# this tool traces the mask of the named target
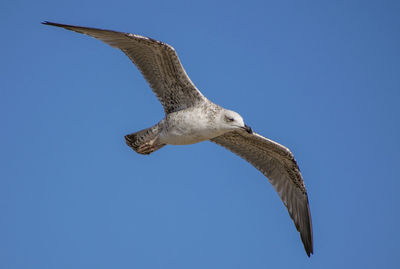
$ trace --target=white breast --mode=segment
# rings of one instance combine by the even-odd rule
[[[217,125],[199,108],[199,109],[184,110],[168,114],[165,120],[164,128],[159,138],[162,143],[170,144],[175,145],[183,145],[192,144],[211,139],[223,134],[224,132],[216,128]]]

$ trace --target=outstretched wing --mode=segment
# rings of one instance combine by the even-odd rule
[[[224,147],[243,158],[254,166],[266,176],[274,187],[288,210],[291,218],[292,218],[297,229],[300,233],[303,244],[308,256],[313,253],[313,241],[311,217],[306,189],[300,171],[292,153],[285,147],[256,133],[250,134],[245,131],[239,130],[225,134],[210,140]]]
[[[86,27],[82,27],[49,22],[44,22],[42,24],[60,27],[91,36],[123,51],[139,69],[149,84],[164,108],[165,113],[169,113],[181,110],[195,105],[207,99],[205,98],[192,82],[186,73],[173,47],[167,44],[145,37],[128,33]]]

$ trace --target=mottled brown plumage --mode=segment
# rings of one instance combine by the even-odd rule
[[[205,98],[188,77],[173,47],[162,42],[149,38],[134,34],[93,28],[68,25],[50,22],[44,22],[43,24],[60,27],[96,38],[124,52],[139,69],[151,87],[164,108],[166,114],[187,108],[195,105],[205,100]]]
[[[97,38],[110,45],[123,51],[139,69],[163,106],[166,115],[164,119],[154,126],[129,135],[125,135],[126,143],[139,154],[149,154],[168,144],[179,145],[196,143],[205,140],[209,140],[226,148],[243,158],[254,166],[266,176],[274,187],[285,205],[299,232],[308,256],[313,252],[313,241],[311,217],[307,194],[303,179],[297,164],[290,150],[275,142],[253,132],[244,122],[241,116],[235,112],[223,108],[213,103],[203,96],[187,75],[175,51],[171,46],[147,37],[132,34],[86,27],[75,26],[49,22],[43,24],[60,27]]]
[[[293,220],[298,231],[300,232],[303,243],[308,256],[313,252],[313,242],[311,217],[306,189],[300,171],[292,153],[285,147],[254,132],[251,134],[242,130],[237,130],[220,136],[210,140],[224,147],[243,158],[250,163],[265,175],[276,190],[288,210],[290,215]]]

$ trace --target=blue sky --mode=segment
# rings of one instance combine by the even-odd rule
[[[2,25],[0,79],[0,142],[0,268],[7,268],[364,268],[395,268],[398,263],[400,232],[399,199],[400,75],[400,3],[396,1],[109,1],[21,1],[0,2],[0,21]],[[209,142],[188,146],[167,146],[149,156],[138,155],[125,145],[123,136],[154,124],[163,117],[163,110],[139,72],[121,52],[86,36],[39,24],[43,20],[124,31],[152,37],[175,47],[186,70],[197,87],[212,101],[240,113],[254,130],[290,148],[298,161],[308,190],[313,222],[315,255],[307,259],[299,236],[285,208],[272,187],[260,172],[238,157]]]

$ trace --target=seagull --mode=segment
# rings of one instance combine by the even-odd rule
[[[277,192],[287,209],[299,233],[307,255],[313,254],[313,239],[311,215],[309,205],[308,197],[304,182],[294,156],[288,148],[258,134],[245,124],[243,119],[238,113],[224,108],[208,100],[197,88],[186,73],[174,48],[168,44],[146,37],[134,34],[88,27],[75,26],[45,21],[42,24],[59,27],[96,38],[124,52],[141,72],[162,105],[165,113],[165,118],[151,127],[125,136],[126,144],[139,154],[149,154],[167,145],[186,145],[208,140],[225,148],[243,158],[266,176]]]

